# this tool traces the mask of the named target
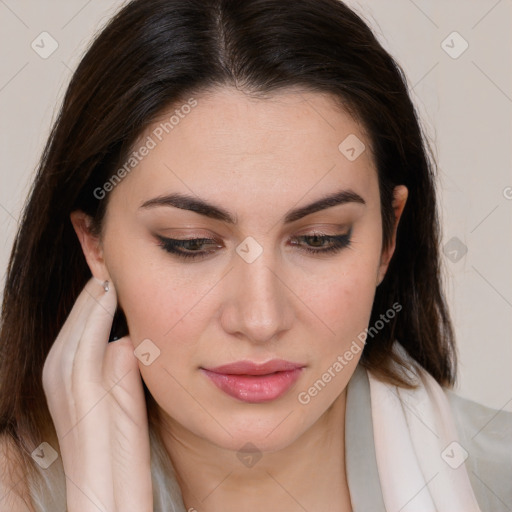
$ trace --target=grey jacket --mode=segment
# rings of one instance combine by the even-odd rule
[[[465,464],[472,487],[482,512],[501,512],[512,511],[512,412],[498,411],[458,396],[448,389],[446,393],[453,412],[460,443],[469,454]],[[373,437],[369,383],[366,371],[358,365],[347,387],[345,439],[346,467],[353,512],[399,512],[385,510],[377,467]],[[411,490],[412,497],[418,490]]]

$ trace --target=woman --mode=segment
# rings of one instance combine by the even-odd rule
[[[74,74],[44,154],[14,246],[6,280],[1,337],[0,404],[5,469],[1,477],[3,501],[9,510],[105,511],[324,510],[362,511],[505,510],[512,498],[506,479],[511,466],[504,441],[511,417],[457,397],[450,390],[455,380],[455,344],[439,276],[439,237],[433,169],[402,72],[358,16],[337,0],[253,1],[199,0],[129,2],[97,37]]]

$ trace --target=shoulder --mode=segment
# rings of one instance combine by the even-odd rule
[[[512,433],[512,412],[494,409],[474,401],[462,397],[451,390],[445,390],[448,399],[455,419],[457,429],[463,438],[470,440],[470,444],[475,448],[485,449],[486,453],[498,456],[498,462],[512,465],[512,443],[510,442]]]
[[[12,512],[33,512],[33,508],[28,503],[30,500],[28,498],[29,493],[21,463],[19,451],[14,442],[7,435],[3,434],[0,437],[0,510],[8,510]]]
[[[472,486],[482,509],[488,511],[496,511],[508,510],[508,504],[512,503],[512,489],[510,485],[510,477],[512,473],[512,412],[490,408],[479,403],[459,396],[454,391],[446,389],[445,392],[452,409],[461,447],[465,452],[467,470]]]

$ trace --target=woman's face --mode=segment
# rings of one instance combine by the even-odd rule
[[[314,424],[342,393],[361,355],[361,334],[368,325],[375,290],[385,271],[391,253],[382,253],[382,232],[378,182],[367,136],[353,119],[335,107],[328,95],[288,91],[264,100],[254,99],[228,87],[194,97],[190,108],[178,105],[149,128],[134,146],[139,162],[111,191],[102,238],[105,278],[111,278],[128,321],[129,333],[135,347],[144,341],[139,371],[170,425],[233,451],[250,442],[262,450],[273,451],[287,446]],[[227,392],[218,387],[204,370],[239,361],[265,362],[279,358],[299,365],[302,369],[272,377],[234,378]],[[212,239],[186,243],[174,250],[199,257],[186,257],[167,251],[161,239]],[[178,194],[207,205],[193,211]],[[307,209],[325,197],[338,195],[338,201]],[[162,198],[175,194],[174,206]],[[309,389],[323,379],[315,394]],[[343,356],[351,350],[352,359]]]

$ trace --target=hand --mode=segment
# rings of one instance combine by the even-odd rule
[[[107,293],[96,278],[91,278],[78,297],[48,355],[43,368],[43,387],[58,437],[66,479],[68,512],[130,512],[153,511],[153,504],[147,412],[138,362],[133,352],[134,348],[129,336],[107,343],[117,302],[117,294],[111,281]]]

